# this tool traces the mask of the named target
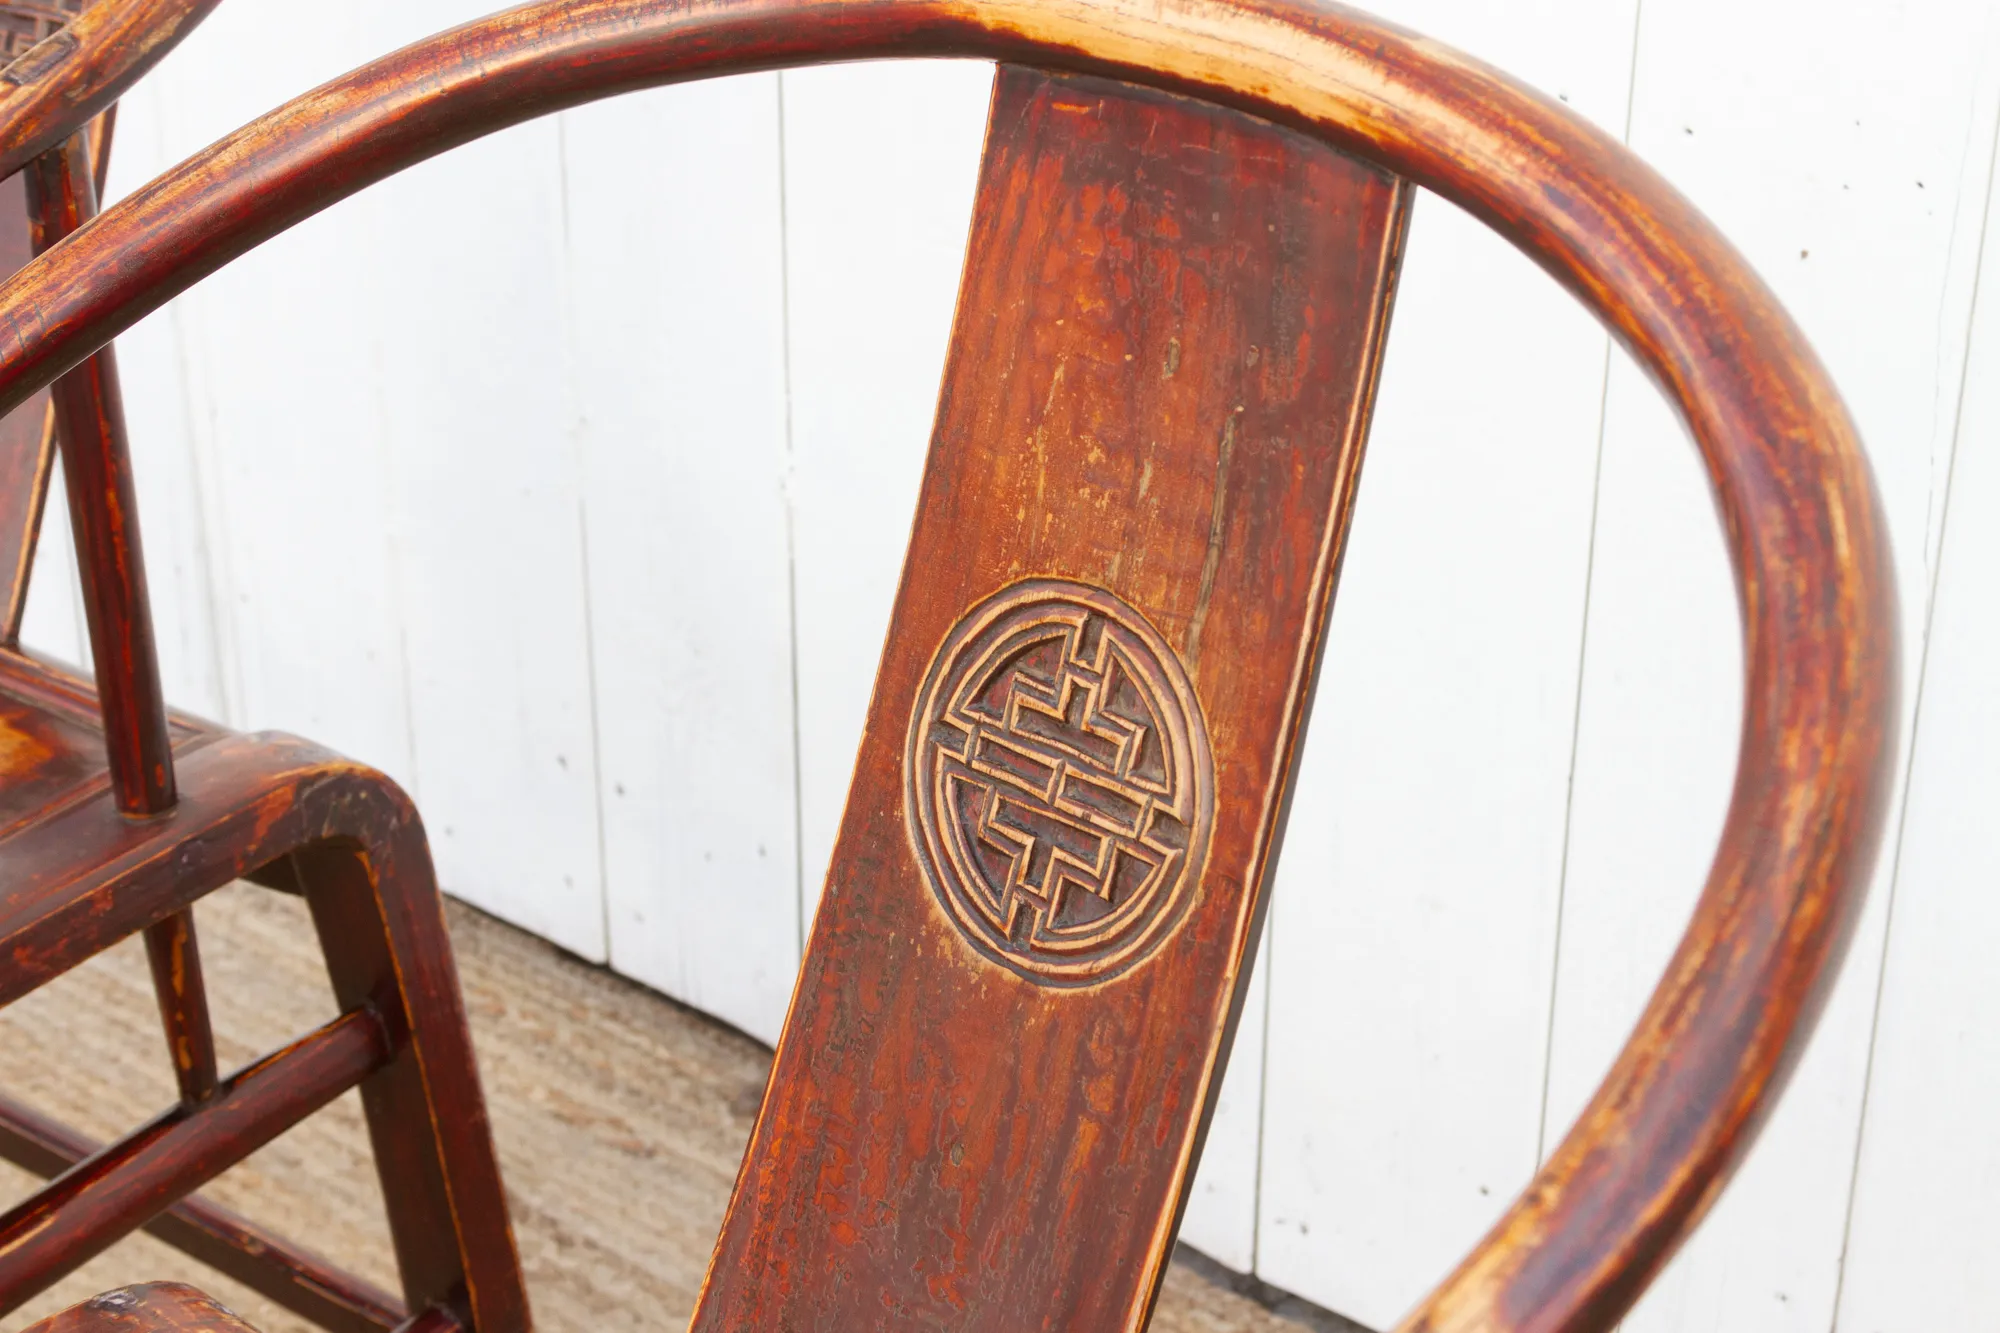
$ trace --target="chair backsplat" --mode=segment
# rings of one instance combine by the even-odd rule
[[[1240,997],[1346,529],[1406,217],[1408,187],[1315,141],[1237,113],[1120,83],[1001,67],[953,342],[912,539],[844,825],[768,1095],[694,1327],[919,1328],[1125,1328],[1151,1304]]]

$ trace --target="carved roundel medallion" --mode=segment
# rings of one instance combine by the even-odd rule
[[[1214,767],[1201,712],[1185,671],[1173,650],[1138,612],[1107,592],[1078,583],[1044,579],[1015,584],[974,607],[950,632],[932,664],[913,715],[905,761],[906,811],[919,863],[946,912],[980,953],[1032,979],[1063,986],[1100,982],[1143,961],[1181,924],[1204,865],[1213,817]]]

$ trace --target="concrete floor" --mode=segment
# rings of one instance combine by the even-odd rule
[[[769,1069],[767,1048],[469,908],[453,906],[452,928],[538,1327],[549,1331],[651,1329],[684,1323],[692,1304]],[[0,1088],[102,1139],[116,1137],[168,1104],[173,1096],[142,950],[135,939],[0,1013]],[[397,1286],[357,1100],[350,1094],[212,1185],[208,1194],[391,1288]],[[334,1014],[303,906],[296,899],[237,885],[203,902],[197,916],[222,1064],[232,1069]],[[147,1236],[123,1242],[3,1321],[10,1331],[104,1289],[173,1277],[202,1286],[267,1333],[312,1327]],[[1173,1265],[1152,1327],[1160,1333],[1299,1333],[1303,1327],[1349,1328],[1309,1312],[1292,1319],[1230,1288],[1227,1275],[1197,1260]],[[33,1179],[0,1163],[0,1190],[16,1198],[33,1188]]]

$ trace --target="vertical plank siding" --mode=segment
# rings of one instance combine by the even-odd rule
[[[922,463],[928,448],[967,236],[993,75],[990,65],[963,61],[916,61],[783,72],[786,272],[797,631],[803,910],[808,919],[816,906],[844,805],[914,512]]]
[[[187,432],[185,496],[197,497],[206,561],[191,560],[187,536],[162,536],[177,563],[208,569],[210,625],[161,635],[166,679],[200,671],[183,653],[210,653],[225,721],[295,730],[360,755],[416,788],[397,549],[390,523],[394,493],[376,354],[385,331],[367,282],[377,195],[315,220],[172,309],[185,403],[140,401],[132,421],[142,506],[149,515],[176,507],[148,460],[159,432]],[[281,7],[255,4],[220,10],[143,85],[131,125],[113,153],[114,197],[289,91],[324,78],[374,49],[363,6],[343,7],[305,41]],[[137,365],[134,376],[156,384],[162,372]],[[324,543],[337,543],[340,559],[315,558]]]
[[[1808,25],[1781,6],[1687,0],[1643,10],[1630,144],[1705,210],[1759,268],[1813,341],[1853,410],[1882,492],[1896,562],[1906,674],[1901,729],[1906,763],[1956,393],[1961,380],[1995,116],[1990,6],[1954,3],[1914,7],[1886,22],[1878,5],[1847,3],[1821,7]],[[1606,441],[1580,719],[1551,1074],[1550,1133],[1566,1123],[1609,1063],[1690,912],[1729,793],[1742,700],[1738,618],[1704,477],[1652,387],[1620,358],[1608,389]],[[1896,840],[1890,833],[1846,967],[1811,1043],[1759,1146],[1705,1225],[1625,1324],[1636,1333],[1832,1328]]]
[[[36,651],[80,667],[90,664],[81,604],[78,569],[65,506],[50,505],[46,508],[35,554],[29,593],[22,620],[22,642]],[[58,461],[50,485],[60,484],[63,480]],[[135,468],[142,468],[145,455],[135,448]],[[141,505],[145,504],[150,488],[141,486]],[[162,657],[169,651],[162,643]]]
[[[1548,1014],[1607,339],[1599,326],[1525,258],[1472,219],[1431,196],[1418,200],[1353,531],[1274,903],[1258,1269],[1270,1281],[1376,1328],[1393,1323],[1491,1227],[1537,1168]],[[1635,4],[1550,0],[1522,9],[1421,0],[1389,6],[1386,17],[1488,57],[1618,133],[1625,118]]]
[[[789,533],[787,513],[778,74],[677,86],[583,109],[564,118],[573,411],[586,465],[581,508],[592,580],[587,592],[595,677],[610,957],[614,967],[769,1041],[779,1032],[799,957]]]
[[[1889,928],[1838,1316],[1841,1329],[1861,1331],[1961,1325],[2000,1304],[2000,1270],[1991,1260],[2000,1238],[2000,1136],[1992,1132],[2000,1102],[2000,997],[1993,961],[2000,946],[2000,764],[2000,459],[2000,239],[1989,193],[1977,306],[1940,530],[1926,662],[1914,711],[1907,813],[1890,883]]]
[[[843,806],[919,484],[964,249],[993,69],[967,61],[798,70],[664,90],[531,124],[421,168],[288,233],[150,318],[120,342],[168,697],[237,726],[295,729],[385,768],[418,797],[447,889],[768,1040],[780,1026]],[[1573,1117],[1647,996],[1698,892],[1728,795],[1742,708],[1736,609],[1704,476],[1656,393],[1549,279],[1466,217],[1428,196],[1417,204],[1370,450],[1270,927],[1182,1235],[1217,1258],[1378,1328],[1395,1320],[1490,1223]],[[1377,0],[1386,16],[1471,51],[1561,97],[1660,167],[1746,251],[1811,335],[1861,422],[1894,531],[1905,633],[1903,793],[1855,949],[1786,1101],[1705,1228],[1627,1323],[1646,1333],[1866,1333],[1982,1322],[1997,1300],[2000,917],[1988,903],[2000,859],[2000,246],[1992,169],[2000,114],[2000,19],[1984,0],[1798,7],[1780,0]],[[485,11],[490,0],[365,0],[299,20],[284,0],[230,0],[125,103],[108,195],[113,199],[257,112],[378,52]],[[50,506],[23,638],[71,661],[85,652],[63,506]]]

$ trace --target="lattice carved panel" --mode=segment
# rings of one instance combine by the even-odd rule
[[[84,0],[7,0],[0,4],[0,64],[13,61],[38,43],[65,27],[83,7]]]

